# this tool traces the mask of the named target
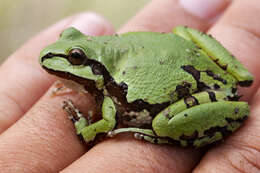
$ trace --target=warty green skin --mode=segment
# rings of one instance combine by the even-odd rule
[[[182,27],[176,27],[174,33],[136,32],[125,33],[121,35],[92,37],[84,35],[73,28],[68,28],[61,34],[61,38],[55,43],[47,47],[41,52],[40,59],[41,65],[50,72],[63,73],[62,77],[68,80],[74,79],[67,74],[95,82],[95,87],[104,97],[101,109],[103,119],[90,125],[81,115],[75,123],[77,134],[82,136],[86,142],[93,141],[98,133],[108,133],[109,137],[124,132],[134,132],[136,138],[155,143],[178,143],[183,146],[191,145],[197,147],[212,143],[221,139],[238,128],[249,114],[249,108],[247,102],[230,101],[239,98],[236,89],[238,84],[249,85],[254,81],[252,75],[223,47],[214,39],[207,35],[190,28]],[[98,71],[94,73],[90,62],[79,65],[74,65],[68,59],[69,52],[74,49],[79,49],[83,51],[87,59],[91,59],[103,65],[108,73],[113,80],[108,82],[103,72]],[[146,108],[139,110],[130,110],[124,107],[128,104],[134,104],[139,101],[151,106],[165,105],[161,111],[152,111]],[[121,99],[107,86],[114,82],[117,86],[123,83],[127,87],[125,99],[127,103],[123,103]],[[116,129],[116,116],[119,116],[120,122],[129,127]]]

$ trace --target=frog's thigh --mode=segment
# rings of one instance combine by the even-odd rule
[[[104,118],[90,125],[83,128],[80,132],[80,133],[86,142],[88,142],[94,140],[97,134],[102,133],[106,133],[110,131],[115,127],[116,121],[115,119],[116,115],[116,110],[113,102],[109,97],[105,97],[102,106],[102,117]]]
[[[192,145],[198,147],[214,142],[221,139],[228,134],[234,131],[239,127],[249,114],[249,108],[246,102],[220,101],[218,102],[212,102],[199,105],[192,107],[181,112],[177,114],[171,118],[162,113],[157,115],[153,122],[153,127],[154,131],[158,136],[163,137],[169,137],[176,141],[180,141],[181,145],[185,146]]]

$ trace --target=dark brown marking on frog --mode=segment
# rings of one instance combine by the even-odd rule
[[[197,87],[199,91],[202,91],[206,89],[210,89],[210,87],[205,84],[206,83],[200,81],[200,71],[194,68],[193,66],[189,65],[185,65],[180,67],[182,68],[182,69],[192,75],[195,80],[197,84]]]
[[[237,106],[234,111],[235,114],[239,113],[239,108]]]
[[[214,86],[214,90],[215,88],[216,90],[220,89],[220,86],[218,84],[214,84],[213,88]]]
[[[232,87],[232,88],[231,92],[234,94],[238,93],[237,92],[237,88]]]
[[[243,123],[248,117],[248,115],[244,115],[243,117],[236,119],[228,118],[228,117],[224,119],[229,123],[233,123],[235,122],[239,123]]]
[[[196,105],[199,105],[199,101],[195,98],[197,97],[191,96],[190,97],[184,98],[184,102],[186,106],[186,108],[189,108]]]
[[[164,61],[160,60],[159,63],[161,65],[165,64],[164,63]]]
[[[212,102],[216,102],[217,101],[215,93],[211,91],[207,91],[208,94],[211,101]]]
[[[230,97],[232,96],[227,96],[228,100],[231,101],[237,101],[243,96],[241,95],[233,95],[235,96]]]
[[[199,81],[200,79],[200,71],[196,70],[193,66],[189,65],[185,65],[187,66],[181,66],[182,69],[191,74],[196,81]]]
[[[221,65],[219,61],[219,59],[214,59],[216,60],[213,60],[220,68],[226,71],[228,67],[228,64],[224,64],[223,66],[223,64]],[[211,59],[213,59],[212,57]]]
[[[227,136],[233,132],[230,130],[228,130],[228,126],[227,125],[222,127],[218,126],[209,128],[211,129],[205,130],[204,134],[209,137],[212,137],[218,133],[218,132],[222,134],[223,137]]]
[[[222,69],[225,70],[227,70],[228,66],[228,64],[224,64],[226,65],[222,65]]]
[[[244,81],[239,81],[238,84],[239,86],[246,87],[251,86],[253,82],[253,80],[248,80]]]
[[[220,75],[214,74],[211,70],[207,70],[205,71],[207,75],[211,77],[215,80],[222,82],[223,84],[227,84],[227,81],[219,76]]]
[[[191,84],[187,82],[184,81],[181,85],[177,85],[174,93],[176,92],[178,96],[178,99],[180,99],[189,95],[190,95],[190,90]]]
[[[126,83],[122,82],[120,84],[119,82],[119,86],[124,90],[122,91],[126,93],[128,89],[128,85]]]
[[[122,117],[122,120],[125,121],[131,121],[132,119],[133,118],[129,115],[126,115]]]

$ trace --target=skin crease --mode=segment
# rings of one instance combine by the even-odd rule
[[[42,47],[57,39],[59,33],[77,20],[78,16],[67,19],[45,31],[30,41],[12,55],[0,68],[0,75],[5,83],[0,86],[1,99],[0,106],[0,126],[3,132],[0,136],[0,172],[55,172],[63,170],[65,172],[191,172],[194,168],[194,172],[258,172],[260,165],[260,150],[259,125],[260,101],[259,78],[259,46],[260,24],[255,20],[260,18],[260,2],[256,0],[247,1],[241,0],[235,0],[216,24],[210,28],[209,32],[234,54],[255,76],[254,83],[252,87],[240,91],[251,104],[251,116],[241,129],[222,143],[207,152],[199,163],[203,151],[199,150],[181,148],[176,146],[156,145],[140,141],[133,140],[130,136],[121,136],[107,140],[97,145],[86,153],[86,147],[80,143],[76,136],[72,125],[60,107],[63,100],[69,98],[74,100],[76,104],[83,112],[94,108],[89,95],[85,100],[81,95],[75,94],[56,97],[50,97],[52,87],[46,94],[45,92],[54,80],[54,78],[41,70],[36,59]],[[174,26],[184,24],[205,31],[209,27],[209,23],[186,12],[173,0],[154,0],[125,25],[120,31],[147,30],[169,32]],[[96,34],[112,33],[112,27],[102,20],[95,24],[99,30]],[[18,65],[23,66],[24,70],[21,69],[21,73],[17,73]],[[88,21],[89,17],[87,14],[80,22]],[[13,126],[6,130],[5,129],[13,124]]]

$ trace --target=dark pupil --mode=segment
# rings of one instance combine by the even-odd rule
[[[86,57],[83,51],[79,49],[74,49],[70,51],[68,57],[69,62],[74,65],[80,65],[84,64],[84,63],[86,59]]]

